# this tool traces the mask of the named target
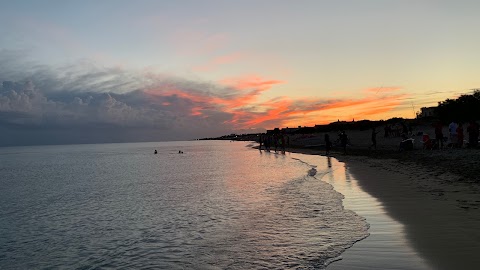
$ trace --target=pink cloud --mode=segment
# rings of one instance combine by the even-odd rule
[[[265,91],[277,84],[286,83],[281,80],[266,79],[255,76],[246,77],[225,79],[221,81],[223,85],[240,91],[231,92],[221,95],[208,92],[194,92],[172,87],[165,87],[161,89],[147,91],[147,93],[164,98],[173,97],[179,98],[192,105],[188,108],[190,116],[201,116],[208,119],[210,112],[214,111],[223,112],[229,115],[228,119],[223,121],[223,124],[232,126],[233,129],[269,128],[291,126],[299,126],[330,123],[339,119],[344,120],[353,118],[358,119],[381,119],[383,115],[387,115],[402,106],[408,95],[402,94],[369,95],[358,99],[338,99],[300,98],[294,99],[287,97],[280,97],[259,103],[257,98]],[[397,90],[391,89],[392,93]]]
[[[339,119],[345,119],[348,115],[349,119],[352,114],[361,118],[371,117],[376,118],[401,106],[401,99],[406,95],[395,95],[391,96],[376,98],[368,97],[360,99],[336,100],[306,99],[300,100],[301,99],[293,100],[285,97],[280,99],[273,100],[260,104],[267,109],[261,113],[244,113],[242,116],[245,121],[237,120],[236,123],[243,123],[243,128],[263,126],[267,128],[290,126],[299,126],[330,123]],[[331,113],[336,111],[336,114]]]
[[[266,80],[254,75],[250,76],[237,78],[231,78],[220,81],[221,83],[239,90],[252,89],[256,89],[264,91],[270,89],[273,85],[286,83],[286,81],[278,80]]]
[[[199,106],[197,107],[195,107],[191,108],[191,112],[190,115],[193,116],[200,116],[204,114],[202,113],[203,107]]]
[[[193,91],[176,86],[167,84],[154,88],[143,91],[150,96],[160,98],[159,103],[165,106],[173,106],[170,101],[167,101],[168,98],[173,98],[185,100],[189,104],[194,104],[189,107],[191,117],[203,115],[203,111],[212,109],[228,113],[232,116],[230,120],[225,121],[225,123],[235,124],[235,125],[246,122],[245,120],[249,115],[247,107],[254,105],[261,93],[269,89],[276,84],[283,83],[285,81],[268,79],[263,79],[258,76],[247,77],[224,80],[227,85],[233,89],[242,89],[242,91],[229,92],[225,94],[213,94],[209,92]],[[234,84],[230,86],[227,84]]]

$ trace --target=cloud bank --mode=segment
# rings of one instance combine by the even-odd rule
[[[329,110],[336,109],[351,110],[356,107],[366,106],[363,112],[373,114],[391,110],[397,106],[402,95],[395,94],[395,88],[390,88],[389,95],[362,98],[355,100],[310,98],[296,99],[281,97],[266,101],[259,101],[261,95],[276,85],[287,83],[283,80],[267,79],[257,76],[248,76],[224,79],[217,82],[206,82],[144,71],[134,71],[116,67],[102,67],[88,61],[83,61],[70,65],[55,67],[46,66],[25,60],[24,52],[2,50],[0,54],[0,79],[3,83],[0,89],[0,146],[13,145],[115,142],[177,140],[184,140],[228,134],[234,132],[260,132],[268,128],[322,123],[321,119],[327,115]],[[324,118],[323,123],[328,122],[332,118]],[[379,92],[371,89],[366,92]]]
[[[0,113],[1,145],[91,142],[181,140],[212,136],[217,136],[237,131],[243,131],[244,127],[233,124],[235,109],[246,104],[268,88],[263,85],[261,80],[256,82],[258,86],[240,90],[233,86],[191,80],[142,71],[130,71],[119,68],[101,67],[87,61],[59,68],[48,67],[25,61],[20,52],[3,50],[0,54],[0,79],[3,83],[0,89]],[[65,134],[61,139],[57,134]]]

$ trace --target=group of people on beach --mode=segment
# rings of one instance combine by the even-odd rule
[[[349,138],[345,131],[343,129],[338,135],[337,144],[339,144],[343,150],[343,154],[347,154],[347,145],[349,142]],[[333,143],[331,142],[329,134],[327,133],[324,138],[325,142],[325,150],[326,155],[330,155],[330,151],[333,145]]]
[[[407,135],[412,135],[413,130],[411,126],[406,124],[405,122],[400,122],[393,125],[387,124],[384,128],[384,136],[385,138],[390,137],[398,137]]]
[[[452,121],[448,126],[448,137],[445,137],[443,133],[443,124],[439,121],[433,125],[435,130],[435,139],[434,144],[430,145],[432,149],[435,148],[440,149],[444,148],[444,142],[450,141],[451,142],[447,145],[453,148],[463,148],[465,139],[463,123],[457,123],[456,121]],[[468,126],[466,130],[468,134],[467,147],[471,148],[475,148],[478,146],[479,130],[479,125],[474,121],[470,121]],[[426,138],[423,142],[425,143]]]
[[[290,145],[290,140],[289,136],[279,133],[280,134],[274,133],[276,134],[261,134],[259,140],[259,150],[262,150],[262,146],[264,147],[266,151],[270,152],[273,145],[275,153],[279,148],[283,154],[284,152],[285,154],[285,147]]]
[[[384,128],[384,137],[393,137],[400,136],[401,140],[398,150],[401,151],[414,149],[414,135],[422,136],[424,149],[440,149],[444,148],[444,142],[448,147],[455,148],[461,148],[465,146],[470,148],[474,148],[478,147],[479,133],[479,125],[474,121],[470,121],[465,129],[465,124],[452,121],[448,126],[448,137],[444,136],[442,123],[439,121],[433,124],[435,135],[435,139],[430,139],[427,133],[419,132],[413,134],[412,127],[403,122],[397,124],[392,126],[387,124]],[[271,151],[272,147],[275,152],[279,150],[284,153],[286,147],[290,145],[290,137],[282,132],[274,133],[261,134],[259,138],[259,150]],[[347,154],[347,147],[350,143],[349,137],[343,129],[338,134],[337,140],[332,140],[329,133],[324,134],[324,140],[325,154],[329,155],[334,146],[338,147],[342,150],[343,154]],[[377,136],[381,131],[377,130],[377,127],[372,126],[370,135],[371,143],[367,150],[377,150]],[[468,140],[465,140],[465,133],[468,133]]]
[[[468,136],[468,140],[466,142],[464,132],[464,127],[463,123],[457,123],[456,121],[452,121],[448,126],[448,137],[443,136],[443,126],[441,121],[434,123],[435,133],[435,140],[429,141],[431,145],[431,149],[437,148],[439,149],[444,148],[444,143],[448,142],[448,146],[452,148],[461,148],[465,146],[465,141],[468,148],[477,148],[479,144],[479,125],[474,121],[470,121],[466,129]],[[391,126],[387,125],[384,127],[385,137],[393,137],[400,136],[402,139],[399,146],[399,151],[406,150],[413,150],[414,146],[413,132],[411,126],[408,126],[405,122],[400,122],[399,124]],[[344,154],[347,154],[347,145],[349,141],[348,137],[344,131],[340,131],[336,144],[341,146]],[[374,125],[371,130],[371,145],[367,148],[370,150],[376,150],[377,146],[377,135],[381,131],[377,131]],[[326,155],[329,155],[331,148],[333,144],[330,140],[329,134],[325,134],[325,145]],[[424,138],[424,147],[426,142]]]

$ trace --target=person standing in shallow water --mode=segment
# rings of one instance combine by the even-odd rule
[[[276,133],[274,136],[273,134],[273,138],[274,148],[275,152],[277,152],[278,144],[278,137]]]
[[[271,140],[271,139],[270,135],[265,135],[264,140],[264,146],[266,151],[269,152],[270,152]]]
[[[263,136],[264,135],[260,134],[259,139],[259,149],[261,152],[263,141]]]
[[[342,154],[347,154],[346,147],[347,149],[348,138],[347,133],[346,135],[345,131],[341,131],[340,136],[340,140],[342,147],[344,151],[345,152]]]
[[[329,137],[329,134],[325,134],[325,145],[326,155],[329,155],[332,144]]]

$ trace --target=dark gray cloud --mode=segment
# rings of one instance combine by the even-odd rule
[[[100,67],[88,61],[58,68],[41,65],[26,61],[20,52],[2,50],[0,54],[0,79],[3,83],[0,89],[0,146],[11,145],[114,142],[119,141],[151,141],[181,139],[192,139],[200,137],[217,136],[232,132],[234,127],[228,124],[233,115],[222,110],[221,106],[211,101],[217,99],[234,99],[236,94],[232,89],[206,82],[201,82],[156,74],[129,71],[120,68]]]

